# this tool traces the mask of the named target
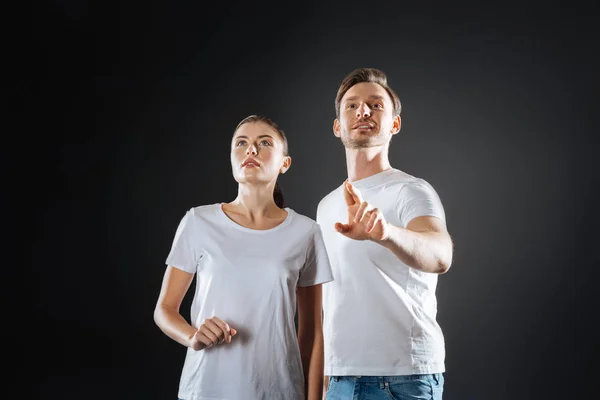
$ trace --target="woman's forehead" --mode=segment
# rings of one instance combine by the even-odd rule
[[[263,122],[257,121],[259,122],[250,122],[246,123],[239,127],[234,136],[235,137],[244,136],[253,138],[261,136],[268,136],[274,138],[278,136],[272,127],[267,124]]]

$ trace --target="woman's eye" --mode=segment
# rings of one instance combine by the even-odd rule
[[[242,145],[245,145],[246,143],[245,141],[241,140],[236,143],[236,147],[238,147]]]
[[[382,105],[380,104],[376,104],[375,103],[374,108],[382,108]]]
[[[356,108],[356,105],[354,104],[349,104],[348,107],[350,109]]]
[[[270,142],[267,140],[263,140],[260,144],[264,146],[270,146]]]

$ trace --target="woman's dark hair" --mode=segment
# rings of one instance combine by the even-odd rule
[[[284,145],[284,155],[288,157],[288,145],[287,138],[283,130],[272,120],[268,117],[261,115],[250,115],[239,122],[234,131],[234,135],[241,126],[247,123],[251,123],[262,122],[266,124],[276,131],[282,140]],[[276,183],[273,194],[274,201],[277,206],[281,208],[285,208],[285,203],[282,191],[277,181]]]

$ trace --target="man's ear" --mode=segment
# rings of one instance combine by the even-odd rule
[[[339,138],[341,137],[341,127],[340,123],[338,119],[335,119],[333,125],[333,131],[335,136]]]
[[[283,174],[290,168],[292,160],[290,156],[286,156],[283,161],[282,167],[280,169],[280,173]]]
[[[397,134],[400,131],[401,127],[401,119],[400,115],[396,115],[398,116],[394,117],[393,122],[391,133],[393,135]]]

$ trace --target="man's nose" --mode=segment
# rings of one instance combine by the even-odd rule
[[[368,105],[366,104],[361,104],[357,109],[357,115],[356,113],[357,118],[365,118],[370,116],[371,112],[371,111]]]
[[[251,144],[247,147],[246,154],[248,155],[253,154],[251,155],[256,155],[257,153],[257,148],[255,144]]]

